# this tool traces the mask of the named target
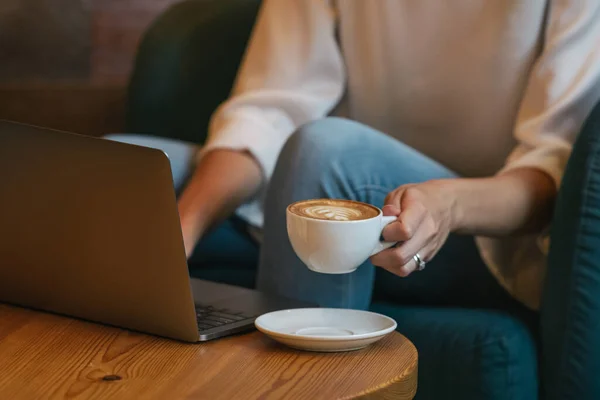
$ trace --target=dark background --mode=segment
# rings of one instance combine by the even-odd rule
[[[8,119],[93,135],[123,131],[125,90],[138,42],[144,31],[157,15],[176,0],[0,0],[0,119]]]

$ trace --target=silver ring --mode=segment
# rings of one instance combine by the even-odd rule
[[[414,260],[417,266],[416,270],[419,271],[421,271],[425,269],[426,263],[421,257],[418,253],[413,256],[413,260]]]

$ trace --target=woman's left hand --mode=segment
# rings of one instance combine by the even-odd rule
[[[408,276],[418,267],[413,258],[417,253],[423,261],[428,262],[434,257],[443,245],[452,229],[455,218],[455,200],[451,190],[451,180],[443,181],[430,181],[418,184],[402,185],[387,195],[383,209],[384,215],[390,216],[397,215],[398,220],[389,224],[383,231],[383,236],[386,241],[398,242],[397,246],[383,251],[371,257],[372,263],[402,277]]]

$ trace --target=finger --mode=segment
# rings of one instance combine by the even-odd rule
[[[407,277],[417,269],[417,265],[415,260],[411,258],[410,261],[405,264],[406,265],[399,266],[389,271],[391,272],[398,276],[403,277]]]
[[[401,187],[389,193],[386,197],[384,204],[394,206],[399,208],[401,207],[401,203],[402,193],[403,193],[405,188]]]
[[[415,202],[402,211],[398,217],[397,221],[390,224],[385,227],[382,232],[383,237],[386,241],[399,242],[407,241],[414,237],[427,213],[425,207],[420,203]]]
[[[417,262],[413,259],[414,255],[406,264],[397,266],[387,267],[383,268],[394,274],[401,277],[407,277],[416,270],[418,269]],[[435,244],[429,244],[424,248],[417,252],[421,258],[425,261],[431,259],[435,251]]]
[[[400,261],[400,265],[404,265],[409,264],[411,260],[413,260],[415,255],[418,253],[423,260],[426,254],[428,254],[429,246],[428,238],[415,237],[413,239],[403,243],[395,249],[397,253],[397,256]]]
[[[428,211],[424,204],[420,201],[411,196],[408,196],[410,190],[406,190],[401,200],[401,207],[402,211],[398,218],[402,223],[409,232],[412,227],[413,229],[412,233],[414,233],[421,223],[427,214]]]
[[[426,263],[430,261],[433,257],[437,251],[437,247],[435,243],[431,242],[433,243],[428,243],[425,247],[415,252],[413,256],[409,262],[404,266],[400,267],[395,273],[400,276],[407,276],[411,273],[418,269],[418,263],[415,259],[415,256],[418,254],[421,260]]]
[[[407,277],[416,270],[418,270],[418,264],[414,257],[418,253],[423,261],[430,258],[432,253],[435,246],[433,244],[429,244],[425,247],[415,253],[411,259],[405,265],[395,268],[389,271],[401,277]]]
[[[382,209],[384,217],[385,216],[398,216],[401,212],[401,210],[399,206],[393,205],[385,205]]]
[[[411,266],[410,263],[416,253],[420,251],[425,254],[427,250],[432,234],[428,229],[420,229],[413,238],[396,247],[385,250],[371,257],[371,262],[375,265],[383,268],[391,272],[401,276],[405,276],[413,270],[416,265]],[[400,269],[405,266],[404,270]]]
[[[395,205],[399,207],[402,207],[403,198],[405,197],[405,192],[408,190],[412,191],[416,184],[406,184],[399,187],[387,195],[384,201],[384,205]]]

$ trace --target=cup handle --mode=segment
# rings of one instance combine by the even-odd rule
[[[371,254],[371,256],[372,256],[378,253],[395,245],[396,245],[396,242],[378,242],[375,248]],[[383,216],[381,220],[381,231],[388,225],[393,222],[397,221],[398,216]]]

